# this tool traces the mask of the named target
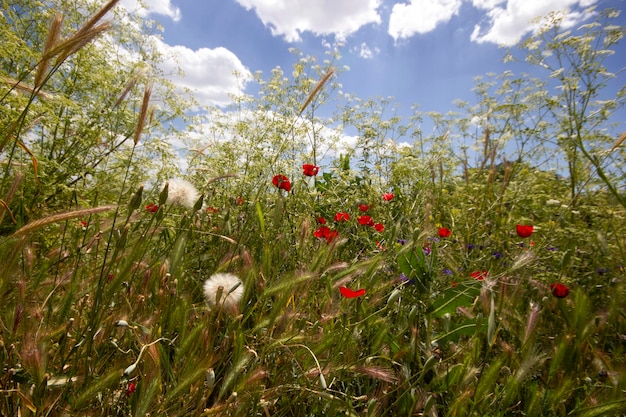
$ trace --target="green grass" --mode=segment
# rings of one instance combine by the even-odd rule
[[[344,156],[328,164],[316,177],[301,176],[300,165],[310,162],[310,155],[286,148],[283,137],[272,158],[286,168],[278,169],[250,150],[246,168],[208,178],[200,168],[187,176],[203,195],[192,208],[170,203],[174,185],[144,190],[140,180],[153,173],[141,146],[151,122],[147,116],[150,94],[128,88],[134,96],[135,121],[126,146],[112,144],[94,166],[91,157],[101,143],[66,149],[73,157],[54,159],[47,128],[40,152],[26,132],[31,108],[42,110],[38,95],[0,95],[0,102],[14,110],[0,113],[2,162],[0,248],[0,415],[45,416],[67,415],[270,416],[577,416],[626,415],[625,239],[626,211],[609,191],[594,185],[571,201],[567,181],[522,162],[507,165],[501,173],[493,163],[458,175],[468,161],[414,160],[398,152],[387,173]],[[237,309],[211,308],[203,292],[203,282],[216,272],[233,272],[245,287]],[[42,61],[63,57],[37,77],[37,87],[50,87],[63,62],[79,53],[62,44]],[[273,175],[287,172],[293,185],[289,193],[271,184]],[[334,239],[316,238],[320,216],[337,235]],[[565,284],[570,292],[564,299],[552,296],[551,283]],[[364,213],[385,228],[381,232],[356,220]],[[534,225],[533,235],[524,238],[517,235],[516,224]],[[341,287],[366,293],[353,298],[342,296]],[[69,131],[54,144],[56,150],[72,138]],[[350,214],[348,221],[333,221],[338,211]],[[451,236],[439,238],[438,227],[450,228]],[[64,169],[72,172],[65,183],[59,176]],[[107,123],[115,124],[123,116],[116,112]],[[257,137],[239,138],[251,146]],[[381,195],[390,191],[395,195],[387,202]],[[366,214],[359,204],[370,205]]]

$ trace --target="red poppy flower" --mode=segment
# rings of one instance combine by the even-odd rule
[[[302,166],[303,170],[303,174],[306,176],[315,176],[317,175],[319,171],[319,167],[311,164],[303,164]]]
[[[327,243],[330,243],[334,238],[338,236],[338,232],[336,230],[332,230],[328,227],[326,226],[321,226],[321,227],[314,231],[314,236],[318,238],[322,238],[326,239]]]
[[[344,286],[341,286],[340,289],[341,295],[345,297],[346,298],[354,298],[359,297],[365,295],[366,291],[364,288],[355,291],[348,288]]]
[[[207,214],[214,214],[219,212],[219,209],[209,206],[211,207],[207,207],[205,210]]]
[[[88,226],[88,222],[84,221],[80,221],[80,224],[82,228],[87,228]]]
[[[279,189],[285,190],[285,191],[289,192],[291,189],[291,184],[287,176],[281,175],[275,175],[272,180],[273,185],[274,185]]]
[[[384,225],[380,223],[377,223],[373,225],[374,229],[379,232],[383,232],[385,228],[385,226]]]
[[[338,231],[334,230],[330,230],[327,235],[326,238],[327,243],[329,243],[333,241],[338,235]]]
[[[356,218],[359,224],[367,226],[374,226],[374,223],[371,217],[366,215],[362,215]]]
[[[327,222],[327,220],[323,217],[320,216],[317,218],[317,222],[320,224],[326,224]]]
[[[155,204],[149,204],[145,206],[146,211],[152,213],[154,213],[159,210],[159,206]]]
[[[488,271],[484,270],[482,271],[474,271],[470,273],[471,278],[472,278],[479,281],[483,281],[488,275]]]
[[[443,227],[438,229],[438,233],[439,237],[444,238],[446,238],[450,236],[451,234],[451,230],[447,228]]]
[[[370,208],[370,206],[365,204],[358,204],[358,207],[361,212],[367,212]]]
[[[237,200],[237,205],[243,205],[245,201],[243,198],[244,197],[238,197]]]
[[[554,283],[550,286],[553,296],[559,298],[564,298],[568,296],[570,291],[568,287],[564,284],[560,283]]]
[[[314,236],[318,238],[325,238],[328,234],[330,230],[330,228],[326,226],[321,226],[321,227],[314,231]]]
[[[130,382],[126,390],[126,397],[130,397],[135,391],[136,389],[136,385],[134,382]]]
[[[520,224],[516,225],[516,231],[519,237],[526,238],[532,235],[533,231],[533,226],[531,225],[518,225]]]
[[[383,193],[382,196],[383,200],[387,201],[391,201],[393,199],[394,195],[393,193]]]
[[[337,222],[344,222],[349,220],[350,219],[350,215],[348,213],[342,212],[337,212],[334,217],[334,220]]]

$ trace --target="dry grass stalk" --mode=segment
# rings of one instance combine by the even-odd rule
[[[11,218],[13,223],[16,224],[17,222],[13,214],[8,205],[5,201],[0,199],[0,207],[4,208],[5,210],[0,213],[0,222],[1,222],[4,216],[5,212],[8,212]]]
[[[136,127],[134,134],[134,143],[136,146],[139,141],[141,134],[143,130],[148,112],[148,107],[151,94],[151,86],[147,86],[144,92],[144,94],[141,108],[138,121]]]
[[[361,374],[366,375],[372,378],[394,384],[398,382],[398,379],[392,369],[382,367],[378,366],[359,366],[355,368],[355,372]]]
[[[14,223],[18,223],[17,222],[13,215],[11,209],[10,211],[9,206],[23,178],[22,172],[18,171],[16,174],[4,200],[0,200],[1,201],[0,205],[5,208],[6,212],[8,212],[13,222]],[[2,223],[5,213],[3,210],[0,214],[0,224]]]
[[[625,141],[626,141],[626,132],[623,132],[614,144],[611,149],[610,152],[612,152],[618,147]]]
[[[501,190],[501,195],[503,195],[509,183],[511,178],[512,168],[512,164],[511,162],[504,159],[504,165],[505,167]]]
[[[299,113],[302,113],[325,84],[335,71],[335,68],[330,68],[326,74],[322,77],[315,87],[308,96],[306,100],[299,110]]]
[[[538,305],[534,303],[531,303],[531,307],[530,312],[528,316],[524,334],[523,343],[525,344],[533,333],[538,322],[540,311],[541,311]]]
[[[116,101],[113,107],[118,107],[124,99],[125,99],[129,92],[143,76],[147,71],[147,67],[143,67],[131,78],[122,92]]]
[[[44,55],[43,60],[48,60],[57,55],[59,55],[55,61],[55,65],[60,65],[66,59],[78,51],[102,33],[109,29],[112,25],[108,22],[98,23],[120,0],[111,0],[106,4],[86,23],[69,38],[50,50]]]
[[[49,94],[36,89],[35,87],[9,77],[0,77],[0,82],[4,83],[10,86],[10,88],[15,90],[37,95],[43,98],[50,98],[54,97]]]
[[[118,0],[111,0],[101,8],[82,28],[77,31],[76,36],[82,32],[88,31],[92,28],[120,1]]]
[[[53,223],[83,216],[86,216],[106,211],[112,210],[117,208],[116,204],[79,210],[57,214],[31,222],[16,231],[12,236],[17,237],[22,236],[35,230]]]
[[[101,34],[110,29],[111,25],[109,22],[105,22],[84,32],[80,31],[67,40],[58,45],[58,46],[49,52],[51,56],[59,55],[54,64],[57,66],[64,62],[69,57],[77,52]]]
[[[56,45],[60,37],[63,20],[63,14],[57,14],[52,20],[43,52],[43,56],[37,67],[34,80],[34,87],[37,88],[41,86],[48,70],[50,59],[49,53]]]
[[[429,203],[426,203],[424,213],[424,230],[429,232],[432,230],[431,217],[432,205],[429,201]]]

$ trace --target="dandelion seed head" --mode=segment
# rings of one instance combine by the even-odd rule
[[[200,195],[196,188],[188,181],[180,179],[169,180],[168,195],[166,203],[169,205],[178,205],[190,209],[192,209],[198,200]]]
[[[244,287],[242,282],[236,275],[229,273],[218,273],[214,274],[206,280],[203,287],[205,296],[208,302],[211,307],[222,306],[228,311],[233,313],[237,311],[238,305],[244,293]],[[221,287],[221,295],[218,301],[218,294],[220,291]]]

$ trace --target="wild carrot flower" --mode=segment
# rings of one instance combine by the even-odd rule
[[[352,290],[344,286],[340,286],[340,292],[343,297],[348,298],[354,298],[362,296],[366,294],[366,290],[364,288],[357,290]]]
[[[196,188],[188,181],[179,179],[168,180],[169,185],[168,188],[168,196],[166,202],[169,205],[178,205],[190,209],[192,209],[198,200],[200,195]]]
[[[288,178],[288,177],[278,174],[280,175],[275,175],[272,179],[272,181],[273,185],[280,189],[290,192],[291,188],[291,184]]]
[[[216,273],[209,277],[205,282],[203,288],[205,297],[211,307],[218,307],[222,306],[229,312],[234,313],[238,310],[238,305],[244,293],[244,287],[242,282],[236,275],[229,273]]]
[[[344,212],[337,212],[334,217],[334,220],[337,222],[344,222],[349,220],[350,219],[350,215],[348,213]]]
[[[391,201],[393,199],[394,195],[393,193],[383,193],[382,196],[383,200],[387,201]]]
[[[518,225],[520,224],[516,225],[516,231],[519,237],[526,238],[531,236],[533,232],[533,228],[534,229],[532,225]]]
[[[451,234],[451,230],[447,228],[443,227],[442,227],[438,229],[438,236],[442,238],[446,238],[450,236]]]
[[[552,293],[554,297],[559,298],[564,298],[568,296],[570,291],[568,287],[564,284],[560,283],[552,283],[550,287]]]
[[[315,176],[317,175],[319,171],[319,167],[311,164],[304,164],[302,165],[303,171],[303,175],[308,176]]]

